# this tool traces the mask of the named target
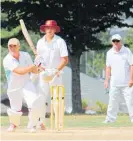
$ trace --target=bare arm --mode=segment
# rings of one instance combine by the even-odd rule
[[[131,65],[130,68],[130,80],[132,80],[133,82],[133,65]]]
[[[23,67],[18,67],[13,70],[13,72],[18,74],[23,75],[31,72],[36,73],[37,73],[38,69],[39,68],[34,65],[29,65],[31,66]]]
[[[111,74],[111,67],[107,67],[106,65],[106,68],[105,78],[104,87],[107,88],[108,88],[109,84],[109,82]]]
[[[130,78],[129,83],[129,87],[132,87],[133,85],[133,65],[131,65],[130,68]]]
[[[61,61],[58,67],[57,66],[58,71],[62,70],[68,63],[68,56],[64,56],[66,57],[61,57]]]
[[[108,81],[110,80],[111,72],[111,67],[107,67],[106,65],[106,69],[105,80]]]

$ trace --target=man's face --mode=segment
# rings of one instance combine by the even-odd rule
[[[46,35],[50,36],[48,37],[53,37],[56,31],[57,30],[53,27],[46,27],[45,30]]]
[[[19,52],[19,46],[14,44],[10,44],[8,47],[9,51],[10,52],[14,54]]]
[[[122,43],[121,40],[113,39],[112,42],[113,47],[118,48],[118,49],[121,48]]]

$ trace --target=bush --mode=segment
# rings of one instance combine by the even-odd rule
[[[105,104],[99,101],[97,101],[96,104],[98,108],[96,112],[100,114],[106,114],[107,110],[107,104]]]
[[[88,106],[88,101],[86,99],[82,99],[82,109],[86,109]]]

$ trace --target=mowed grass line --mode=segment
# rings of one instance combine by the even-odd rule
[[[96,116],[88,115],[65,115],[64,120],[65,124],[64,126],[68,128],[77,127],[84,128],[93,127],[91,128],[96,127],[133,127],[133,125],[130,121],[129,116],[125,115],[121,116],[118,116],[117,121],[114,123],[106,124],[102,123],[105,119],[105,115],[94,115]],[[4,126],[8,126],[9,124],[9,120],[8,116],[2,116],[0,117],[1,121],[1,125],[2,127]],[[28,117],[26,116],[22,116],[21,119],[21,125],[22,127],[27,125],[28,119]],[[45,124],[48,129],[50,126],[50,118],[46,118],[46,120]]]

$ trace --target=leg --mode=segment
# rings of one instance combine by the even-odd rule
[[[41,100],[44,99],[40,96],[38,96],[35,88],[33,84],[31,84],[33,83],[29,81],[25,87],[23,88],[24,98],[28,106],[29,110],[29,119],[28,128],[34,128],[32,127],[36,126],[38,119],[40,115],[41,110],[40,110],[42,106],[43,101]]]
[[[128,110],[131,121],[132,123],[133,121],[133,87],[129,88],[131,87],[124,87],[122,90],[122,92],[124,96]]]
[[[39,127],[41,124],[41,129],[44,130],[45,128],[45,126],[43,125],[45,121],[46,109],[46,101],[48,97],[49,95],[50,97],[50,88],[48,83],[44,82],[43,77],[44,76],[40,73],[39,77],[39,81],[37,87],[38,94],[44,97],[43,102],[44,100],[43,104],[44,102],[41,113],[39,120]]]
[[[117,114],[119,109],[119,103],[120,89],[119,87],[112,87],[110,88],[109,97],[109,105],[108,106],[106,119],[105,123],[110,122],[115,122],[116,118],[117,118]]]
[[[23,96],[21,91],[23,90],[16,90],[18,91],[9,92],[7,93],[9,98],[11,109],[10,107],[7,111],[8,117],[9,115],[10,124],[11,124],[9,128],[8,129],[9,132],[15,131],[15,129],[18,125],[19,127],[20,122],[20,118],[22,114],[21,110],[22,106],[22,102]]]

